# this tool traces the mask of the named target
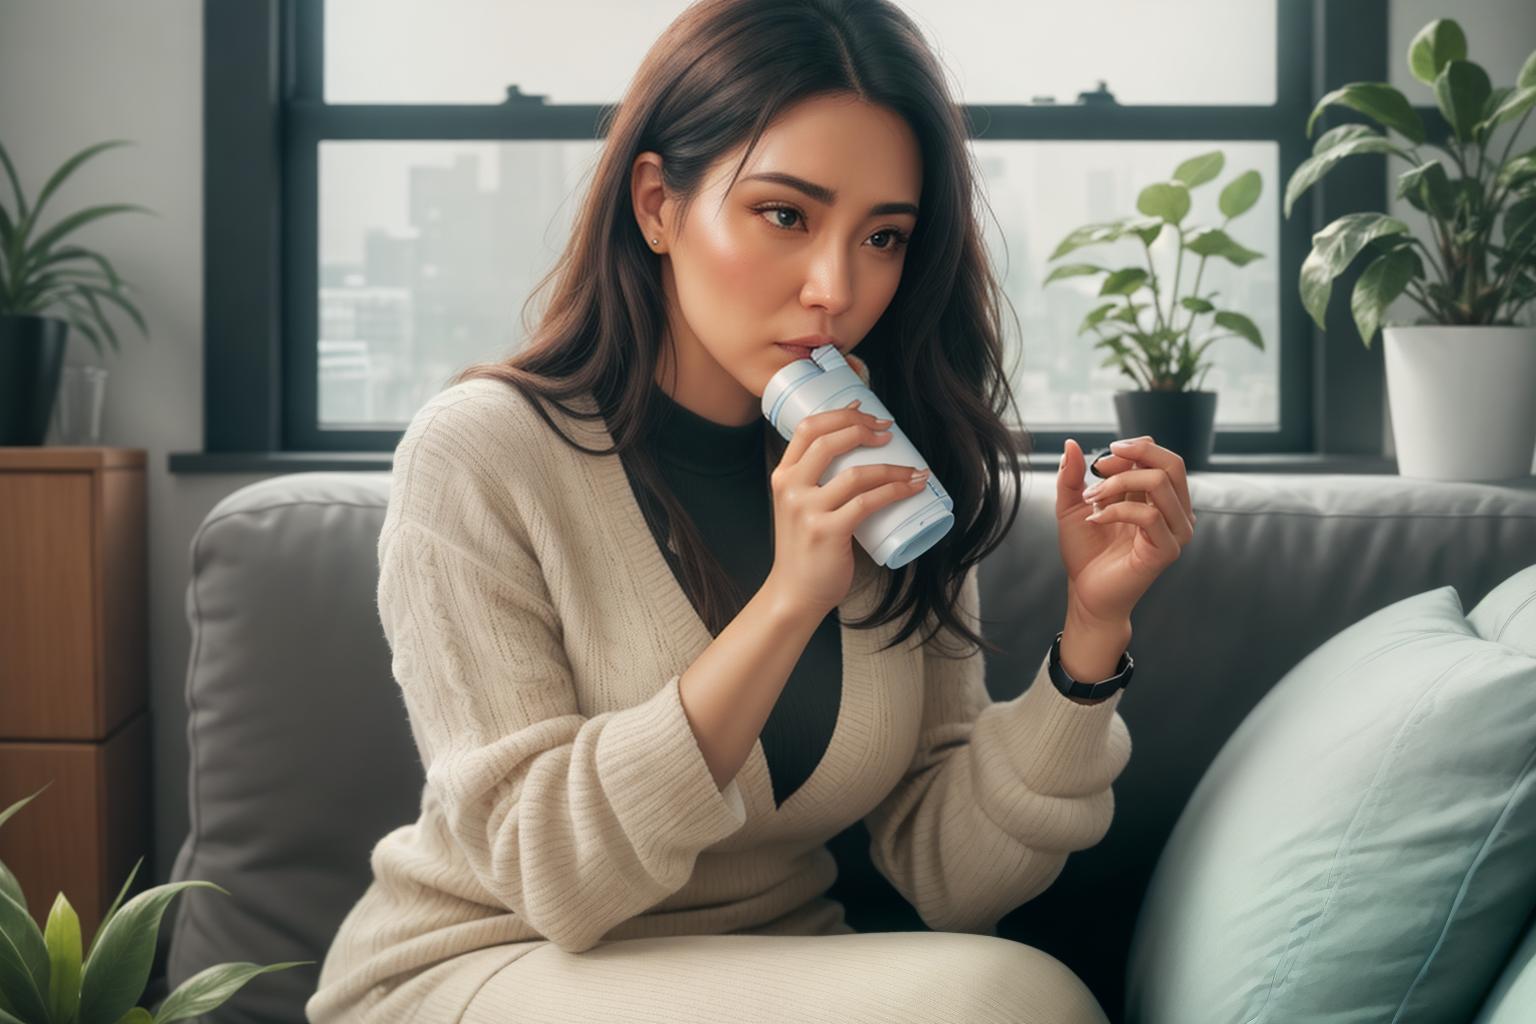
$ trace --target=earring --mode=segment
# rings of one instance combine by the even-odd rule
[[[658,240],[653,238],[652,240],[651,238],[651,244],[654,245],[658,244]]]

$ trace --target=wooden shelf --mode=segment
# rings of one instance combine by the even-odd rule
[[[83,941],[88,942],[136,861],[145,858],[132,892],[142,891],[149,876],[150,748],[147,657],[147,512],[144,450],[103,447],[0,447],[0,742],[0,809],[48,786],[0,829],[0,857],[20,882],[33,917],[42,927],[58,893],[63,891],[80,917]]]

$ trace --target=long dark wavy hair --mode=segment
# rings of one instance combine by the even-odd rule
[[[963,109],[949,96],[941,66],[912,19],[889,0],[700,0],[680,14],[650,48],[619,104],[602,112],[604,144],[567,246],[523,306],[526,328],[529,304],[548,287],[553,291],[526,345],[506,361],[471,364],[449,383],[488,376],[516,387],[568,445],[593,456],[619,455],[648,519],[668,538],[680,562],[683,588],[714,636],[734,618],[746,602],[661,476],[648,445],[661,410],[651,392],[668,325],[659,259],[641,236],[630,196],[634,157],[648,150],[661,155],[664,184],[685,214],[714,163],[746,142],[732,185],[766,127],[792,104],[812,97],[847,93],[896,113],[911,126],[923,157],[921,217],[911,236],[898,288],[887,308],[857,347],[871,385],[952,497],[956,522],[948,533],[922,556],[887,574],[885,591],[869,616],[845,625],[870,630],[910,613],[890,647],[932,623],[924,644],[945,628],[970,643],[997,650],[956,616],[957,602],[968,571],[1001,543],[1019,510],[1022,451],[1003,415],[1014,403],[1003,358],[1001,310],[1007,301],[990,269],[978,216],[979,193]],[[580,420],[603,416],[614,446],[602,451],[583,447],[559,430],[539,399]],[[787,444],[775,430],[764,432],[765,475],[777,465]],[[582,414],[564,403],[584,393],[596,399],[597,413]],[[1004,509],[1003,472],[1013,474],[1012,502]]]

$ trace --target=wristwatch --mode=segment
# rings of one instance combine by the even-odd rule
[[[1122,654],[1114,675],[1098,682],[1086,683],[1075,680],[1062,668],[1060,657],[1060,645],[1064,630],[1056,634],[1048,658],[1048,674],[1059,691],[1069,697],[1090,700],[1106,698],[1127,685],[1133,675],[1134,661],[1128,650]]]

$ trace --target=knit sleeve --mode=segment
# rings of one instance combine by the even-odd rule
[[[699,852],[745,825],[746,813],[737,781],[717,787],[679,701],[678,674],[659,681],[653,696],[633,707],[587,716],[580,712],[557,616],[540,567],[523,543],[507,543],[491,559],[414,518],[389,516],[379,544],[378,608],[428,788],[441,803],[448,831],[482,889],[568,953],[586,951],[618,924],[646,910],[687,883]]]
[[[1051,683],[1044,658],[1029,688],[1013,700],[993,702],[985,686],[983,651],[958,660],[933,653],[931,640],[924,650],[924,709],[916,753],[904,777],[864,820],[871,835],[871,861],[934,930],[994,934],[1000,918],[1042,891],[1058,876],[1069,853],[1096,844],[1106,832],[1114,809],[1111,785],[1128,760],[1131,741],[1117,709],[1120,693],[1095,705],[1078,704],[1061,694]],[[968,622],[979,621],[979,581],[974,566],[961,589],[959,607]]]

